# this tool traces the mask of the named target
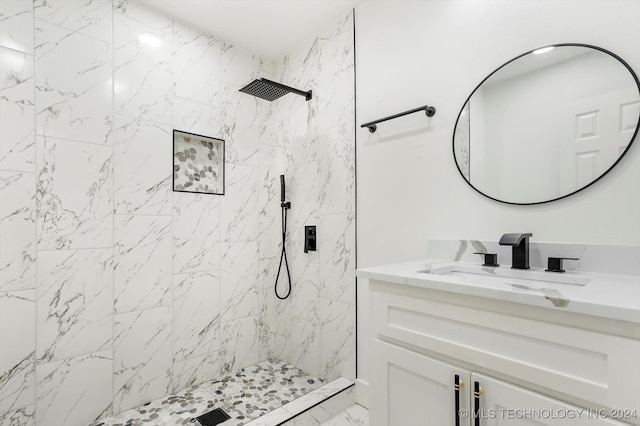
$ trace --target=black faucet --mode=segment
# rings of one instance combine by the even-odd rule
[[[499,242],[500,245],[505,245],[512,246],[512,268],[519,269],[529,269],[529,237],[532,237],[532,233],[509,233],[502,236]]]

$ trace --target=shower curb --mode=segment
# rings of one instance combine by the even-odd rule
[[[354,404],[355,398],[354,391],[355,381],[341,377],[319,388],[248,423],[244,426],[294,426],[299,416],[303,416],[315,419],[319,425]]]

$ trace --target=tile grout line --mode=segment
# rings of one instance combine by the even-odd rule
[[[37,165],[38,163],[37,108],[37,77],[36,55],[35,42],[36,38],[35,23],[35,9],[31,1],[32,25],[32,37],[33,64],[33,102],[34,106],[33,123],[34,165],[34,197],[33,201],[34,229],[35,240],[34,249],[35,275],[35,284],[34,317],[33,321],[34,331],[34,353],[33,370],[34,398],[33,403],[34,407],[33,418],[35,424],[37,425],[38,415],[37,417],[38,409],[37,398],[38,394],[37,389],[38,385],[36,369],[37,361],[38,338],[37,313],[37,309],[39,297],[38,282],[38,219],[39,215],[38,206],[38,190],[39,174]]]
[[[116,349],[115,343],[116,335],[116,312],[115,308],[116,292],[116,275],[115,271],[116,261],[116,207],[115,164],[116,158],[115,154],[116,136],[113,132],[113,127],[112,128],[112,203],[112,254],[111,258],[112,264],[112,297],[111,301],[112,323],[112,335],[111,344],[112,354],[110,379],[111,383],[111,416],[115,411],[115,387]],[[112,59],[111,70],[111,106],[112,118],[111,116],[112,125],[115,126],[115,36],[114,13],[114,5],[112,0],[110,9],[111,25],[111,55]]]
[[[174,252],[175,242],[174,238],[175,234],[174,229],[175,217],[175,194],[173,190],[173,180],[172,178],[170,192],[171,221],[170,228],[171,244],[170,248],[171,264],[170,296],[171,300],[170,307],[171,329],[171,333],[170,337],[171,341],[171,388],[173,393],[177,392],[176,373],[176,356],[175,337],[176,333],[175,324],[175,279],[174,262],[175,254]],[[170,73],[172,77],[172,91],[175,92],[175,77],[174,73],[175,57],[175,29],[174,20],[172,17],[171,22],[171,33],[170,35],[172,46],[171,45]],[[175,129],[175,103],[172,98],[171,107],[171,114],[172,128]],[[172,142],[171,153],[173,159],[173,144]],[[170,168],[173,175],[173,161]],[[188,360],[188,356],[185,360],[185,367]],[[172,138],[174,137],[172,131]]]

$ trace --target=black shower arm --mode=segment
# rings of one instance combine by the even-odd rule
[[[375,132],[377,128],[376,124],[410,114],[421,111],[425,111],[426,115],[429,117],[435,115],[436,109],[432,106],[426,105],[416,108],[389,116],[373,121],[366,123],[361,125],[361,128],[367,127],[371,133]]]
[[[304,96],[307,101],[311,100],[312,98],[312,90],[310,90],[306,92],[274,81],[265,78],[261,78],[261,80],[268,82],[269,84],[298,95]]]

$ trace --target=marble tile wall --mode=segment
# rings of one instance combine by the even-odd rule
[[[262,359],[259,342],[261,299],[259,245],[259,183],[269,171],[274,155],[260,157],[260,134],[265,132],[268,107],[256,99],[237,93],[238,88],[259,74],[265,60],[152,10],[137,0],[0,0],[0,425],[76,426],[143,404],[184,387],[212,379]],[[172,193],[171,187],[173,128],[227,140],[227,187],[225,196]]]
[[[107,416],[269,358],[282,359],[325,379],[355,376],[355,286],[353,21],[350,13],[276,64],[152,10],[137,0],[0,0],[0,425],[76,426]],[[226,140],[226,195],[172,193],[171,189],[173,128]],[[281,246],[278,174],[285,173],[291,202],[288,247],[294,288],[290,300],[277,301],[272,291]],[[273,104],[238,92],[238,88],[270,69],[267,75],[291,85],[315,90],[311,103],[291,94]],[[319,230],[318,252],[304,254],[302,248],[302,227],[316,224]]]
[[[292,204],[288,219],[287,249],[293,285],[290,299],[283,301],[277,300],[272,294],[279,258],[280,236],[277,232],[265,231],[260,249],[260,277],[264,294],[262,314],[265,319],[262,336],[262,352],[284,358],[290,362],[323,379],[332,380],[340,376],[355,379],[355,212],[354,69],[353,16],[349,12],[327,27],[315,37],[302,44],[298,51],[284,58],[277,64],[276,79],[302,90],[313,89],[314,97],[309,103],[299,96],[286,96],[275,102],[268,114],[276,125],[264,131],[259,150],[260,158],[275,157],[274,166],[261,172],[264,185],[260,192],[260,222],[279,230],[280,223],[278,174],[286,175],[287,197]],[[316,225],[318,234],[317,252],[303,253],[303,231],[305,225]]]

